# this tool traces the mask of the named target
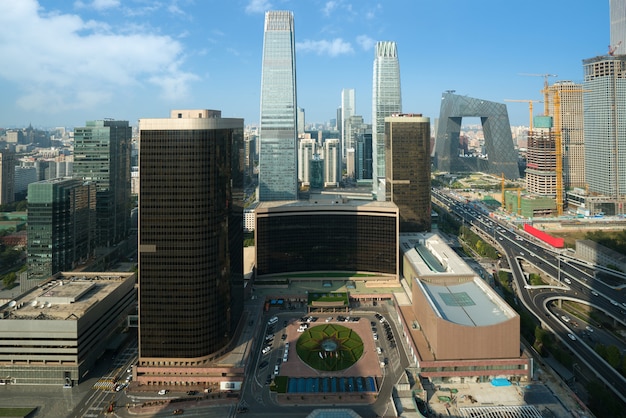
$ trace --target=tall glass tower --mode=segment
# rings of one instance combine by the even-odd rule
[[[606,213],[611,215],[613,210],[617,213],[625,213],[626,193],[626,55],[611,56],[607,55],[583,60],[584,74],[584,94],[583,99],[584,107],[585,175],[589,192],[612,198],[614,209],[607,207],[602,210]]]
[[[196,110],[172,110],[170,118],[139,120],[141,153],[140,160],[139,227],[139,363],[140,367],[163,366],[170,367],[199,365],[223,355],[235,333],[242,312],[243,294],[243,226],[242,221],[243,159],[243,119],[221,117],[221,111],[200,109]],[[183,373],[178,371],[178,376],[169,376],[174,382]],[[156,372],[164,377],[166,372]]]
[[[296,200],[298,188],[297,163],[297,116],[294,23],[293,14],[288,11],[267,11],[265,18],[265,30],[262,69],[261,94],[259,176],[258,201]]]
[[[400,74],[396,43],[392,41],[383,41],[376,44],[373,68],[372,120],[373,168],[373,194],[381,201],[385,199],[384,187],[385,171],[385,142],[384,138],[385,128],[385,118],[394,114],[402,113]]]
[[[75,178],[58,178],[28,184],[28,279],[43,279],[61,271],[69,271],[75,268],[81,260],[84,261],[93,255],[96,205],[96,186],[92,183]]]
[[[430,119],[419,114],[401,114],[385,118],[386,186],[387,200],[395,203],[399,207],[400,232],[420,232],[431,231],[430,168]]]
[[[114,245],[127,238],[129,233],[131,179],[131,143],[132,129],[127,121],[107,120],[87,121],[86,127],[77,127],[74,131],[74,176],[94,183],[97,191],[96,212],[96,245],[107,247]]]
[[[610,40],[609,51],[610,55],[622,55],[626,53],[626,0],[609,0],[610,16]]]
[[[343,89],[341,95],[342,122],[341,129],[341,144],[342,160],[345,159],[347,148],[355,148],[351,137],[351,133],[349,128],[350,118],[355,115],[355,89]]]

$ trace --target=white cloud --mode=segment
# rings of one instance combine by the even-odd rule
[[[272,8],[272,5],[269,0],[251,0],[248,4],[245,9],[246,13],[262,13]]]
[[[335,1],[331,0],[326,2],[324,7],[322,10],[323,14],[327,16],[331,16],[330,15],[337,6],[339,4]]]
[[[112,8],[120,7],[120,0],[94,0],[90,3],[86,3],[82,1],[78,0],[79,1],[75,1],[74,6],[77,8],[92,8],[96,10],[100,11]]]
[[[96,108],[100,105],[108,102],[130,87],[143,86],[146,82],[158,85],[166,98],[180,98],[187,94],[189,84],[199,77],[182,69],[184,58],[181,44],[168,36],[156,35],[139,28],[133,33],[116,34],[109,26],[100,22],[86,21],[74,14],[45,13],[35,0],[0,2],[0,55],[13,58],[5,61],[0,68],[0,77],[16,86],[20,93],[17,104],[24,109],[49,112],[85,108]]]
[[[357,36],[356,41],[363,50],[369,50],[373,48],[376,42],[375,40],[366,35],[361,35]]]
[[[340,38],[337,38],[332,40],[322,40],[318,41],[306,40],[305,41],[296,43],[296,49],[301,52],[313,52],[319,55],[327,55],[334,57],[339,55],[353,53],[353,49],[350,43]]]

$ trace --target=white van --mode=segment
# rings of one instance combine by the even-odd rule
[[[271,320],[268,321],[268,325],[273,325],[277,323],[278,322],[278,318],[279,317],[275,316],[269,319]]]

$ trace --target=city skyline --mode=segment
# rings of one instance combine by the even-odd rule
[[[298,105],[306,110],[307,123],[333,120],[343,88],[355,88],[358,112],[371,124],[371,63],[375,41],[396,41],[401,62],[403,109],[433,118],[438,117],[441,94],[445,89],[498,102],[509,99],[541,99],[542,78],[521,76],[525,73],[559,75],[549,80],[583,81],[582,59],[607,54],[609,41],[609,1],[599,2],[590,7],[581,0],[570,2],[567,8],[534,0],[503,9],[493,0],[485,0],[480,9],[469,3],[452,8],[442,2],[385,5],[372,1],[353,3],[342,1],[310,2],[253,0],[234,4],[174,0],[147,6],[141,1],[104,0],[65,2],[54,0],[26,0],[0,5],[0,51],[9,59],[0,71],[0,87],[4,93],[0,115],[0,127],[80,126],[86,120],[112,118],[129,121],[134,127],[141,117],[159,117],[165,108],[219,108],[231,116],[244,118],[245,125],[258,125],[264,12],[270,10],[288,10],[294,12],[298,81]],[[521,103],[507,105],[512,125],[528,124],[528,108]]]

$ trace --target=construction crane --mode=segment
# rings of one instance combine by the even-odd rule
[[[547,74],[549,73],[543,74],[521,73],[520,74],[520,75],[527,76],[533,76],[544,77],[544,84],[542,92],[544,96],[544,116],[547,116],[549,114],[548,107],[549,109],[548,90],[548,78],[551,77],[556,77],[559,75],[553,74]]]
[[[536,102],[540,103],[543,101],[533,100],[527,100],[519,99],[521,100],[513,99],[504,99],[505,102],[527,102],[529,105],[529,131],[530,133],[533,129],[533,103]]]
[[[622,41],[619,41],[617,44],[613,45],[609,45],[608,50],[608,54],[611,56],[613,56],[615,52],[620,46],[622,43]]]

